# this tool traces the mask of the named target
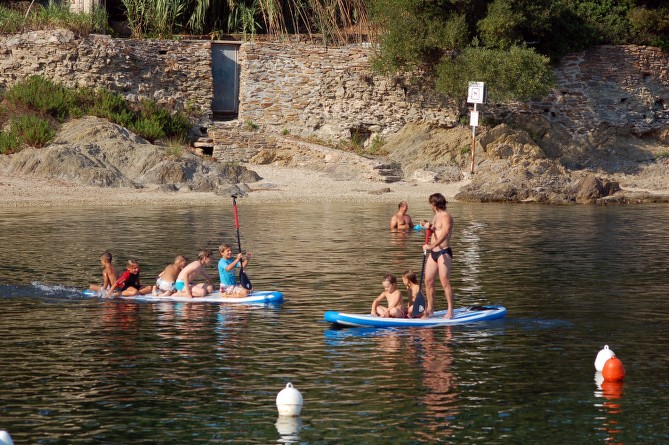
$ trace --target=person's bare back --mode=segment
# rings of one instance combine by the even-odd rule
[[[110,252],[105,252],[100,258],[100,262],[103,267],[103,273],[102,271],[103,281],[102,285],[95,284],[91,284],[89,288],[97,292],[101,291],[105,291],[112,287],[112,286],[118,279],[118,274],[115,268],[112,263],[112,256]]]
[[[192,262],[184,267],[179,273],[176,279],[175,286],[178,292],[174,295],[184,295],[190,298],[194,297],[202,297],[213,291],[213,282],[203,267],[211,262],[211,250],[201,250],[198,256],[198,260]],[[198,275],[203,277],[207,282],[207,284],[202,283],[195,285],[191,284]]]

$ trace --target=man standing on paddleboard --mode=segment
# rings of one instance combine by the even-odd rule
[[[422,318],[429,318],[434,314],[434,308],[435,280],[438,275],[444,291],[448,306],[445,318],[449,319],[453,317],[454,304],[452,287],[450,281],[450,276],[452,261],[452,251],[450,245],[450,239],[453,228],[453,218],[446,209],[447,202],[444,196],[438,192],[429,196],[429,201],[435,214],[431,222],[425,222],[424,227],[432,232],[429,242],[423,245],[423,251],[429,254],[425,267],[425,282],[427,306]]]

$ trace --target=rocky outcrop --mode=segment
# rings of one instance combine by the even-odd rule
[[[669,202],[669,159],[664,157],[661,145],[622,139],[614,153],[607,150],[580,148],[569,145],[570,138],[549,124],[541,127],[535,122],[534,138],[525,130],[515,129],[506,124],[480,129],[476,139],[475,160],[475,173],[471,175],[471,129],[463,126],[451,129],[434,129],[424,125],[407,125],[401,132],[389,138],[384,148],[390,152],[390,157],[402,165],[406,177],[447,183],[460,181],[464,177],[471,177],[470,182],[455,196],[458,200],[476,202],[531,202],[551,204],[595,204],[653,202]],[[587,162],[587,167],[574,161],[579,155]]]
[[[27,148],[14,155],[0,157],[0,168],[8,173],[32,175],[70,180],[80,184],[102,187],[132,187],[161,186],[163,190],[175,190],[210,191],[218,193],[239,192],[236,184],[256,181],[261,178],[254,172],[236,164],[221,164],[179,149],[172,152],[164,147],[151,144],[124,128],[97,117],[86,117],[65,124],[54,141],[47,147],[40,149]]]

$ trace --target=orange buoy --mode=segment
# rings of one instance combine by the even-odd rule
[[[625,374],[625,370],[621,361],[617,357],[613,356],[606,361],[603,368],[602,375],[605,381],[614,382],[623,381]]]

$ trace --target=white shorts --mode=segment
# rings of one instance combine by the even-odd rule
[[[221,284],[220,287],[220,292],[222,293],[234,295],[237,294],[241,294],[244,292],[244,288],[242,286],[236,285],[227,285]]]
[[[165,281],[160,278],[156,279],[156,284],[157,288],[164,292],[171,292],[175,291],[175,289],[174,282]]]

